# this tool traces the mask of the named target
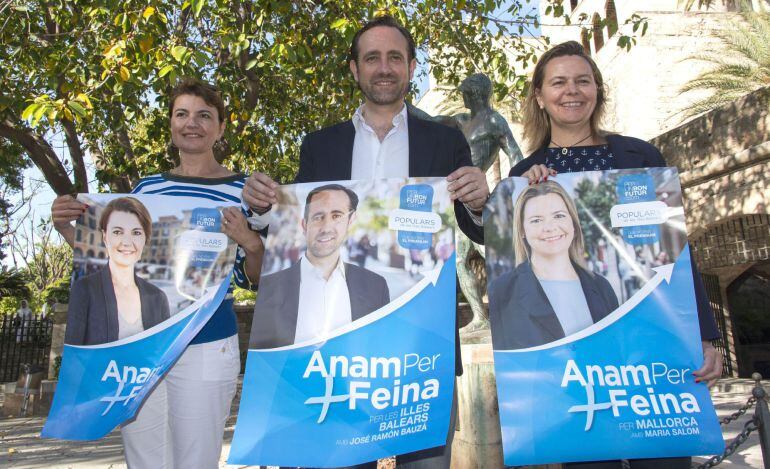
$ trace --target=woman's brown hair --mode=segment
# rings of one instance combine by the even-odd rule
[[[171,92],[169,100],[169,117],[172,116],[176,99],[180,96],[185,95],[191,95],[199,97],[208,105],[217,109],[219,123],[224,122],[225,116],[225,105],[221,94],[218,88],[211,84],[198,79],[189,77],[183,79],[175,86]]]
[[[99,228],[102,232],[106,232],[109,219],[112,213],[116,211],[129,213],[135,215],[142,226],[145,236],[145,242],[150,239],[152,231],[152,223],[151,216],[148,210],[140,201],[135,198],[129,197],[121,197],[112,200],[108,203],[102,212],[99,219]]]

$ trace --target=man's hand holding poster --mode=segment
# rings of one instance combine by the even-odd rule
[[[229,462],[233,464],[327,467],[346,466],[441,445],[446,441],[454,384],[455,290],[454,209],[443,178],[433,178],[301,184],[280,187],[278,204],[272,208],[269,232],[253,322],[241,403]]]
[[[86,194],[78,198],[90,207],[77,222],[73,260],[74,266],[62,363],[52,408],[42,432],[43,437],[82,440],[98,439],[133,417],[145,398],[223,301],[228,289],[236,247],[221,231],[221,208],[233,205],[194,198],[150,195]]]
[[[523,178],[511,178],[501,181],[487,205],[485,220],[489,304],[505,464],[514,465],[693,455],[722,452],[723,440],[706,384],[696,384],[692,372],[700,367],[703,360],[680,186],[676,170],[671,168],[561,174],[543,183],[531,185]]]

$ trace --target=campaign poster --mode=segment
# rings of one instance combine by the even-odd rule
[[[444,178],[423,178],[311,183],[283,186],[278,190],[279,203],[272,208],[259,291],[256,302],[239,413],[228,463],[272,466],[333,467],[346,466],[441,445],[446,443],[454,385],[455,289],[456,278],[453,207]]]
[[[524,177],[502,180],[485,208],[485,221],[489,306],[505,464],[513,466],[565,462],[684,456],[720,453],[725,446],[706,383],[696,383],[692,372],[700,368],[703,359],[680,183],[675,167],[560,174],[543,183],[530,185]]]
[[[73,254],[73,271],[62,360],[56,394],[41,436],[72,440],[93,440],[103,437],[119,425],[132,419],[148,394],[224,300],[228,289],[237,247],[221,231],[222,209],[233,204],[196,198],[153,195],[99,194],[80,194],[77,199],[89,206],[76,224]]]

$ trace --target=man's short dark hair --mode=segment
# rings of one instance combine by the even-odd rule
[[[393,17],[389,15],[383,15],[375,18],[366,23],[362,28],[357,31],[352,40],[350,51],[350,59],[358,63],[359,48],[358,43],[362,34],[375,27],[382,26],[391,27],[396,29],[403,35],[407,42],[408,61],[410,61],[416,57],[416,47],[414,39],[410,32]]]
[[[309,206],[313,197],[318,194],[325,191],[342,191],[349,197],[349,208],[351,212],[356,211],[359,200],[357,194],[352,190],[340,184],[328,184],[321,186],[315,188],[309,192],[306,198],[304,213],[304,219],[307,220],[309,213]]]

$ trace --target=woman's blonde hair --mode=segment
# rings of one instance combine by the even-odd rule
[[[573,263],[585,268],[584,249],[584,239],[575,203],[563,187],[554,181],[546,181],[541,183],[528,186],[518,197],[515,204],[513,214],[513,223],[515,266],[531,259],[531,248],[525,238],[524,231],[524,210],[527,203],[533,198],[550,194],[557,194],[564,202],[573,224],[574,234],[572,242],[569,248],[569,257]]]
[[[590,120],[592,132],[596,135],[602,135],[606,133],[598,127],[605,111],[606,91],[602,75],[597,65],[577,41],[569,41],[554,46],[543,54],[536,64],[523,107],[524,138],[528,145],[530,150],[533,151],[548,145],[551,139],[551,129],[550,118],[544,109],[540,108],[537,101],[536,92],[542,89],[545,73],[545,69],[548,62],[555,58],[565,56],[577,56],[583,58],[590,66],[597,89],[597,95],[596,104]]]

